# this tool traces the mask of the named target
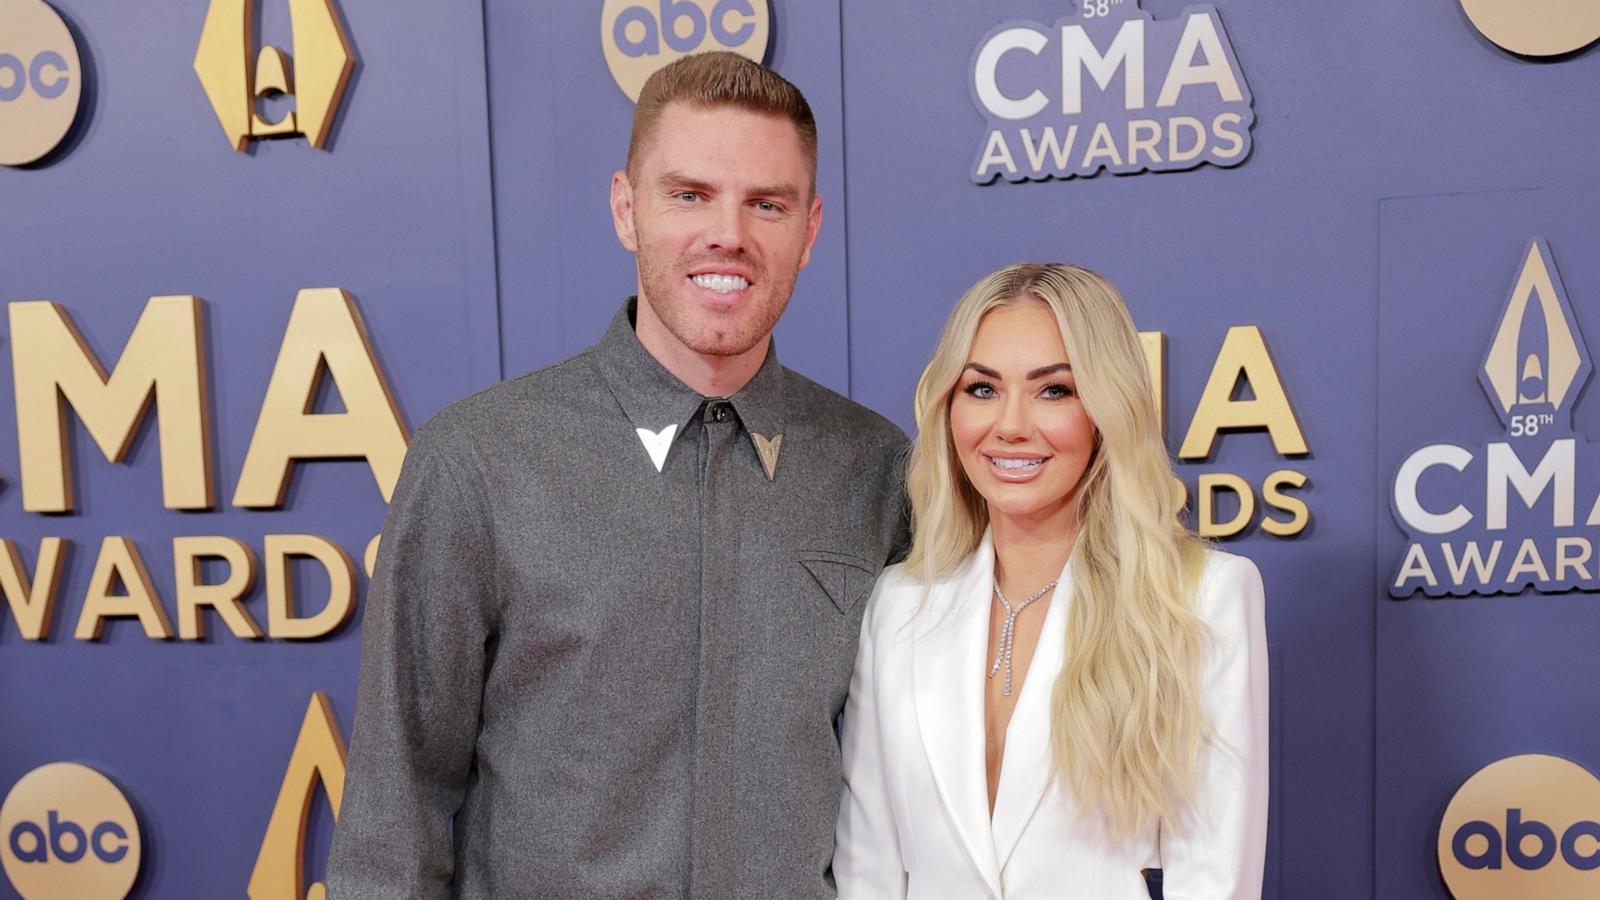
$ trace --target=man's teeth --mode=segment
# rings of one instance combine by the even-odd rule
[[[993,461],[997,467],[1010,470],[1023,470],[1035,468],[1043,463],[1043,458],[1029,459],[1020,459],[992,457]]]
[[[749,285],[748,281],[743,277],[734,275],[706,274],[692,276],[692,281],[698,286],[721,293],[728,293],[733,291],[746,289]]]

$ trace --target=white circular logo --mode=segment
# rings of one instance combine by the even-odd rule
[[[58,762],[35,768],[16,783],[0,805],[0,865],[23,900],[53,900],[60,897],[75,900],[122,900],[132,887],[140,866],[141,844],[138,823],[125,796],[104,774],[81,764]]]
[[[1554,56],[1578,50],[1600,39],[1600,4],[1591,0],[1461,0],[1462,8],[1474,25],[1485,37],[1506,50],[1528,56]]]
[[[1451,799],[1441,822],[1437,849],[1440,871],[1455,900],[1564,900],[1600,896],[1600,780],[1578,764],[1553,756],[1533,754],[1510,757],[1490,764],[1469,778]]]
[[[41,0],[0,0],[0,165],[16,166],[34,162],[49,154],[68,133],[77,115],[82,87],[82,69],[77,47],[67,26],[53,8]]]
[[[654,72],[681,57],[702,51],[729,50],[759,63],[765,59],[771,28],[770,0],[605,0],[601,15],[601,42],[606,62],[616,83],[630,99],[636,101],[644,83]]]

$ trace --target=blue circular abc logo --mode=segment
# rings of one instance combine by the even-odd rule
[[[24,165],[39,160],[56,148],[69,132],[76,117],[81,96],[81,62],[70,31],[55,10],[41,0],[0,0],[0,74],[0,165]]]
[[[1519,0],[1509,3],[1499,0],[1460,0],[1460,5],[1475,28],[1487,38],[1504,49],[1527,56],[1544,57],[1555,56],[1579,50],[1600,39],[1600,4],[1567,0]]]
[[[1490,764],[1467,780],[1449,803],[1440,826],[1438,856],[1441,873],[1456,900],[1556,900],[1600,896],[1600,781],[1583,767],[1559,757],[1534,754],[1506,758]]]
[[[636,100],[645,80],[658,69],[683,56],[709,50],[730,50],[758,62],[764,61],[771,30],[771,15],[768,0],[605,0],[601,16],[602,48],[613,78],[630,99]]]
[[[12,53],[0,52],[0,102],[16,101],[31,86],[34,93],[44,100],[55,100],[65,94],[72,81],[69,64],[61,54],[51,50],[45,50],[35,55],[28,64]]]
[[[120,900],[126,896],[137,876],[142,852],[138,823],[125,796],[106,776],[89,767],[73,763],[52,763],[30,771],[11,788],[0,809],[0,865],[18,894],[26,900],[67,897],[77,900]]]

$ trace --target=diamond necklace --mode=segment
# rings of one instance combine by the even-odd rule
[[[992,679],[999,673],[1003,662],[1005,668],[1004,695],[1008,697],[1012,694],[1013,674],[1012,658],[1016,619],[1022,611],[1056,587],[1059,579],[1053,580],[1014,608],[1006,597],[996,579],[994,583],[994,593],[1004,608],[1006,617],[1002,628],[997,655],[987,675]]]

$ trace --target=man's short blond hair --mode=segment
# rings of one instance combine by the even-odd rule
[[[715,51],[689,55],[673,62],[652,74],[645,83],[635,106],[627,162],[630,178],[634,175],[638,161],[653,138],[663,112],[672,103],[682,103],[697,109],[735,108],[755,113],[785,118],[794,124],[810,167],[813,192],[815,188],[818,139],[815,121],[809,104],[798,88],[772,70],[733,52]]]

